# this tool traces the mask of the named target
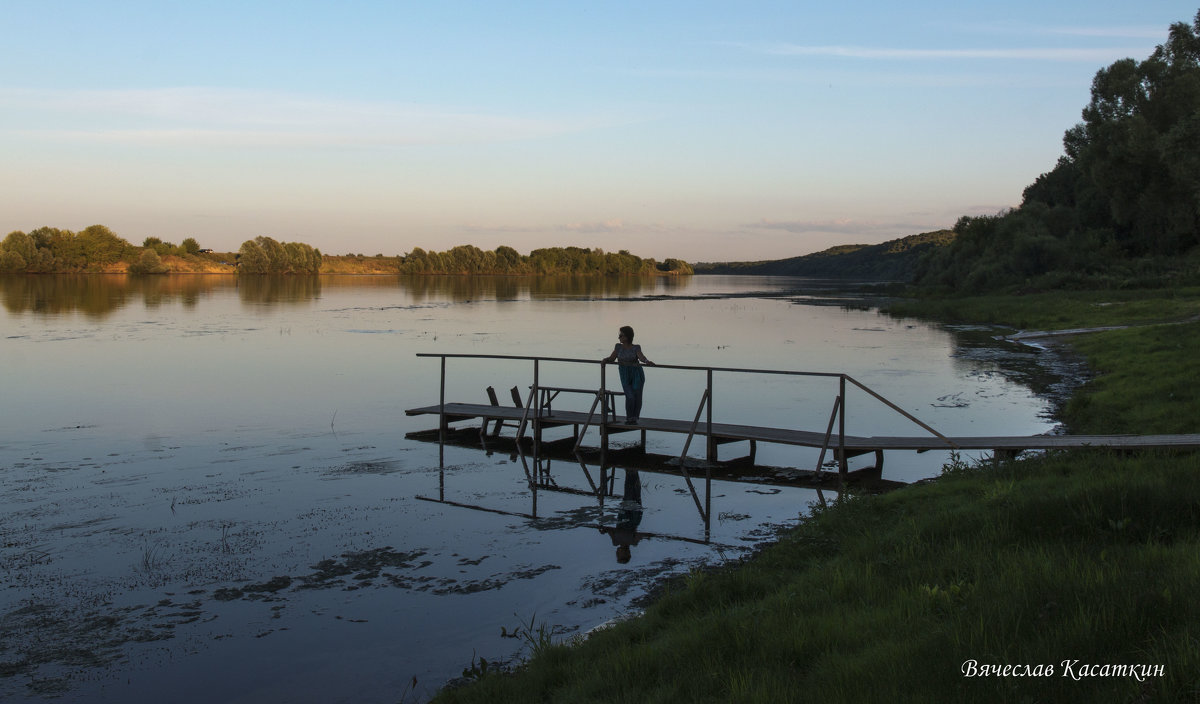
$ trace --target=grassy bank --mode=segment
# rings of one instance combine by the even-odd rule
[[[573,645],[537,643],[537,656],[515,674],[485,674],[469,687],[442,691],[438,701],[767,701],[878,702],[909,701],[1196,701],[1200,692],[1200,545],[1200,457],[1194,454],[1151,453],[1132,455],[1080,450],[983,467],[951,464],[942,479],[882,496],[855,498],[815,515],[777,544],[735,568],[695,574],[674,584],[643,616]],[[1074,432],[1200,432],[1196,402],[1198,322],[1093,333],[1072,339],[1100,375],[1070,403],[1066,420]],[[1197,292],[1110,295],[1091,294],[905,303],[907,315],[942,316],[953,306],[956,322],[1005,322],[1015,327],[1072,328],[1189,319],[1196,312]],[[1014,667],[1021,676],[979,676],[985,667]],[[1115,668],[1146,665],[1148,677]]]
[[[887,310],[894,315],[918,317],[949,323],[973,323],[1006,326],[1022,330],[1050,330],[1144,324],[1167,321],[1179,321],[1200,316],[1200,287],[1173,289],[1049,292],[1017,296],[985,296],[923,299],[915,298],[892,303]]]

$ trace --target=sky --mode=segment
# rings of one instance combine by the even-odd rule
[[[192,236],[204,247],[228,252],[259,235],[308,243],[328,254],[399,254],[471,244],[487,249],[580,246],[695,262],[780,259],[853,243],[869,244],[952,226],[963,215],[989,215],[1019,204],[1022,190],[1062,156],[1062,134],[1080,120],[1095,72],[1122,58],[1144,59],[1165,39],[1170,24],[1196,18],[1197,2],[1096,0],[757,2],[585,2],[406,2],[106,1],[0,0],[0,232],[103,224],[136,245],[151,236],[175,243]]]

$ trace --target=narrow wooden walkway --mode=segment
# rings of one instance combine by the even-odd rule
[[[885,451],[975,450],[992,452],[996,458],[1012,457],[1022,451],[1076,448],[1145,449],[1200,449],[1200,434],[1174,435],[1127,435],[945,436],[869,387],[843,373],[669,365],[654,365],[654,373],[704,373],[703,393],[693,420],[644,417],[636,425],[626,424],[615,418],[616,392],[608,389],[608,363],[595,360],[497,355],[420,353],[416,356],[440,360],[438,403],[406,410],[407,415],[438,415],[440,430],[447,430],[450,422],[470,420],[482,422],[481,433],[492,423],[494,436],[502,426],[516,427],[519,439],[530,429],[535,448],[541,443],[544,428],[572,425],[575,451],[581,448],[588,432],[595,431],[602,454],[608,450],[610,435],[640,430],[643,449],[647,431],[687,435],[678,463],[684,468],[693,438],[704,438],[703,456],[709,465],[718,462],[718,445],[748,440],[750,463],[754,463],[757,442],[821,449],[814,471],[822,472],[827,454],[838,464],[839,475],[845,479],[849,471],[847,459],[871,453],[875,455],[874,471],[882,468]],[[781,379],[804,377],[814,380],[827,379],[837,386],[827,428],[814,431],[714,422],[713,400],[714,376],[718,375],[772,375]],[[519,387],[512,387],[513,406],[500,405],[492,388],[486,389],[491,404],[446,402],[447,365],[449,361],[489,360],[489,364],[532,363],[532,382],[523,401]],[[862,436],[846,434],[848,391],[855,391],[854,404],[861,400],[883,404],[921,429],[921,433],[908,436]],[[568,388],[542,384],[542,366],[560,369],[565,365],[587,365],[599,371],[595,386]],[[552,408],[559,394],[582,396],[591,407],[587,413]]]
[[[842,445],[850,456],[885,450],[903,450],[921,452],[937,450],[985,450],[1007,455],[1026,450],[1085,448],[1143,449],[1152,448],[1200,449],[1200,434],[1184,435],[1098,435],[968,436],[939,437],[935,436],[843,436]],[[826,433],[713,422],[712,437],[717,443],[748,441],[821,448],[828,443]],[[447,422],[466,420],[520,422],[526,414],[523,408],[466,403],[447,403],[445,407]],[[642,418],[636,426],[610,419],[605,425],[609,433],[641,430],[682,434],[706,435],[706,425],[684,420],[652,418]],[[544,413],[536,420],[542,427],[565,426],[600,428],[599,418],[581,412],[556,410],[549,414]],[[443,414],[440,405],[432,405],[406,410],[408,416]]]

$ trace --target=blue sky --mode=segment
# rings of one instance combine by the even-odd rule
[[[0,0],[0,231],[104,224],[137,245],[148,235],[227,251],[258,235],[310,243],[328,253],[403,254],[415,247],[442,250],[460,244],[529,249],[572,244],[694,261],[775,259],[814,252],[836,244],[876,242],[953,225],[960,215],[991,214],[1019,203],[1022,189],[1056,163],[1064,131],[1079,121],[1095,71],[1125,56],[1143,60],[1164,40],[1170,23],[1194,20],[1198,5],[1181,2],[1014,1],[1010,2],[519,2],[73,2]]]

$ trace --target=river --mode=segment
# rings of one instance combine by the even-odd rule
[[[0,450],[0,560],[5,588],[0,594],[0,700],[71,699],[102,702],[420,701],[483,659],[515,663],[539,628],[563,640],[635,611],[637,602],[660,578],[745,555],[826,497],[810,489],[714,481],[707,525],[683,478],[640,471],[639,533],[628,562],[617,561],[612,536],[599,530],[628,518],[629,501],[592,495],[600,468],[561,461],[534,467],[562,491],[530,491],[530,457],[406,438],[437,423],[433,417],[406,417],[407,408],[438,403],[439,363],[418,353],[486,354],[596,359],[609,354],[621,325],[632,325],[649,359],[663,364],[845,372],[944,434],[1035,434],[1052,430],[1051,401],[1023,383],[1036,351],[994,342],[990,330],[955,330],[881,314],[862,299],[814,281],[757,277],[629,279],[193,276],[0,276],[0,359],[4,373]],[[720,374],[714,383],[714,418],[722,421],[823,431],[838,389],[826,379]],[[488,385],[510,404],[508,388],[532,383],[530,362],[450,360],[446,400],[485,403]],[[705,381],[684,371],[649,369],[643,416],[693,418]],[[919,434],[912,422],[864,396],[847,398],[848,433]],[[907,483],[937,474],[948,455],[889,453],[883,479]],[[548,363],[540,369],[542,385],[595,386],[598,366]],[[791,447],[759,447],[759,464],[812,468],[817,453]],[[678,455],[683,437],[649,434],[648,451]],[[609,485],[622,494],[630,468],[608,468]]]

